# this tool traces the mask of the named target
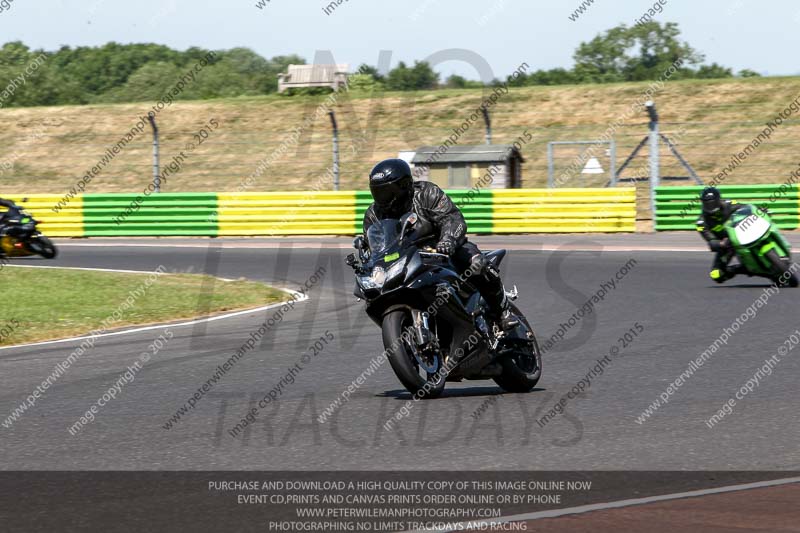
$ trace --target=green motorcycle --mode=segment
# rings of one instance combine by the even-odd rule
[[[725,222],[725,230],[736,254],[744,268],[752,275],[766,277],[781,286],[798,287],[798,281],[796,270],[800,269],[792,263],[790,245],[779,232],[778,228],[771,220],[766,211],[752,205],[746,205],[733,213],[729,220]]]

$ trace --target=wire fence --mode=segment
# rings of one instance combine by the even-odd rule
[[[271,104],[219,104],[212,102],[175,105],[159,117],[162,167],[177,158],[182,160],[180,167],[162,186],[163,191],[236,191],[246,182],[249,190],[303,190],[329,174],[332,163],[332,133],[326,116],[300,128],[318,104],[310,101],[302,107],[288,101]],[[0,133],[0,192],[63,192],[98,164],[130,129],[137,114],[134,106],[65,109],[48,115],[36,110],[5,111],[11,115],[10,126]],[[776,106],[762,103],[708,106],[683,112],[683,116],[704,115],[712,120],[663,119],[660,131],[670,138],[701,179],[708,181],[728,167],[728,183],[780,183],[797,167],[800,148],[800,122],[793,118],[785,121],[775,133],[743,161],[733,166],[731,162],[753,139],[773,115]],[[351,99],[335,107],[340,130],[341,188],[363,190],[369,169],[377,160],[426,145],[441,145],[462,123],[465,110],[473,108],[470,102],[455,102],[446,107],[430,109],[424,97],[410,107],[405,98],[386,102]],[[592,110],[568,115],[563,107],[550,106],[547,111],[522,109],[511,95],[492,112],[494,144],[511,144],[527,131],[533,139],[522,146],[524,187],[545,187],[547,182],[547,143],[553,141],[595,140],[601,137],[625,101],[619,100],[605,110],[595,105]],[[148,130],[126,144],[90,183],[86,192],[139,191],[152,179],[152,139]],[[554,154],[555,175],[564,174],[559,186],[603,185],[608,177],[567,170],[576,159],[583,160],[586,147],[560,148]],[[619,125],[614,132],[617,169],[648,133],[645,113],[632,122]],[[643,180],[649,175],[648,149],[646,145],[619,176],[624,180]],[[666,146],[660,147],[661,176],[680,178],[688,174]],[[484,144],[485,131],[480,121],[459,136],[458,145]],[[203,133],[203,127],[214,117],[220,128]],[[607,174],[609,153],[596,153]],[[752,120],[721,120],[732,115]]]

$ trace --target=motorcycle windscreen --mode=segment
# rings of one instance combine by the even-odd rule
[[[769,222],[756,214],[751,214],[735,224],[734,231],[737,239],[740,245],[745,246],[755,243],[771,230],[771,226]]]
[[[400,242],[401,222],[396,219],[383,219],[369,227],[367,234],[367,239],[372,255],[374,259],[381,257],[397,248]]]

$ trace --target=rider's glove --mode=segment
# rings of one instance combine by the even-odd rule
[[[720,249],[724,251],[730,249],[731,245],[730,239],[726,237],[727,238],[725,238],[721,240],[719,245]]]
[[[439,242],[436,247],[437,252],[445,255],[450,256],[454,253],[456,248],[454,240],[452,238],[446,237]]]

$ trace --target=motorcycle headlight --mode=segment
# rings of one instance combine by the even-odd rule
[[[360,284],[366,289],[373,289],[382,287],[386,279],[386,271],[381,267],[375,267],[370,273],[369,275],[359,277]]]
[[[386,272],[386,279],[391,280],[400,275],[402,275],[405,265],[405,259],[403,259],[395,262]]]

